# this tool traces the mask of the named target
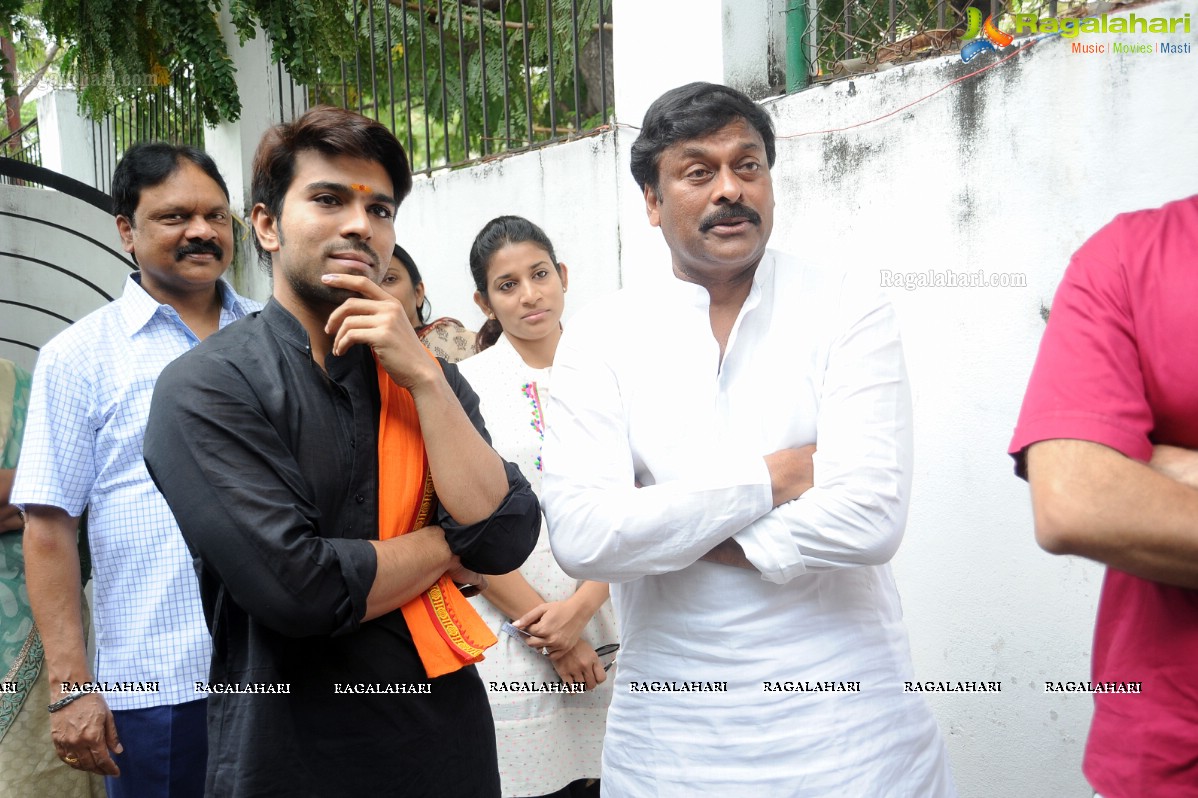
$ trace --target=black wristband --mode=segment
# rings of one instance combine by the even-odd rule
[[[88,694],[88,691],[82,690],[76,690],[69,693],[58,700],[52,703],[47,706],[48,712],[54,713],[60,710],[76,700]]]

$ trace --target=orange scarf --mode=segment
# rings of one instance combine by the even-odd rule
[[[387,539],[426,526],[436,499],[414,399],[409,391],[395,384],[376,358],[381,402],[378,442],[379,539]],[[497,643],[496,637],[450,579],[443,574],[435,584],[403,606],[402,611],[428,677],[436,678],[482,660],[485,649]]]

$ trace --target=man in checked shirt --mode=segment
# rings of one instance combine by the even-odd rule
[[[122,243],[140,268],[129,276],[121,297],[72,325],[43,347],[35,371],[23,451],[12,493],[12,503],[23,506],[27,519],[24,539],[28,592],[45,648],[45,668],[50,687],[51,735],[57,755],[70,766],[107,776],[108,796],[202,796],[207,753],[205,700],[196,697],[194,683],[206,679],[211,648],[190,555],[168,506],[152,482],[143,462],[142,440],[154,385],[163,367],[209,335],[260,306],[237,295],[221,278],[230,263],[234,245],[227,187],[210,156],[195,148],[153,143],[132,146],[119,163],[113,177],[114,213]],[[90,506],[89,532],[95,582],[96,663],[87,662],[79,593],[79,558],[75,540],[79,517]]]

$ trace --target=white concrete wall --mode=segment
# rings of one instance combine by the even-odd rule
[[[567,308],[579,307],[587,301],[620,287],[620,236],[612,201],[622,176],[615,173],[614,135],[608,133],[460,170],[436,173],[431,177],[417,177],[411,196],[402,204],[396,222],[398,242],[408,250],[421,269],[434,317],[454,316],[476,330],[485,320],[472,301],[475,288],[469,272],[468,257],[473,238],[487,221],[500,214],[520,214],[541,225],[555,245],[556,255],[571,268]]]
[[[78,104],[77,94],[74,90],[57,89],[37,99],[38,127],[42,166],[64,174],[88,185],[96,186],[96,126],[84,116]],[[111,152],[112,146],[110,141],[103,145],[109,150],[108,161],[112,161]]]
[[[954,56],[826,85],[768,102],[780,137],[774,175],[778,205],[773,246],[871,273],[933,269],[1026,274],[1027,288],[888,289],[900,313],[914,392],[918,449],[914,501],[906,540],[895,561],[919,677],[936,680],[1001,680],[1002,694],[932,695],[963,798],[1088,798],[1080,766],[1092,705],[1088,695],[1046,696],[1044,681],[1088,678],[1094,610],[1103,570],[1080,559],[1050,557],[1035,546],[1026,485],[1014,477],[1006,450],[1042,330],[1041,305],[1048,305],[1071,252],[1119,211],[1154,206],[1198,191],[1198,94],[1198,55],[1104,56],[1071,55],[1068,41],[1053,38],[1039,43],[1010,61],[916,103],[950,82],[999,60],[991,53],[965,66]],[[501,213],[522,213],[542,224],[573,271],[567,312],[602,293],[668,269],[668,250],[645,220],[643,203],[628,171],[627,152],[637,131],[623,127],[603,136],[421,180],[399,214],[399,238],[421,262],[437,316],[449,313],[477,327],[465,261],[470,242],[484,220]],[[667,88],[696,79],[720,80],[702,51],[711,29],[694,17],[722,12],[713,1],[684,16],[620,4],[616,4],[617,121],[637,126],[649,102]],[[1180,16],[1189,6],[1177,0],[1137,9],[1138,15]],[[799,135],[866,122],[916,101],[895,116],[842,133]],[[1185,37],[1198,52],[1198,35]]]

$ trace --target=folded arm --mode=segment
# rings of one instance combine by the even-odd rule
[[[770,474],[773,500],[775,507],[798,498],[814,485],[814,473],[813,456],[816,450],[814,444],[793,449],[782,450],[767,456],[765,460]],[[741,544],[733,537],[721,542],[699,559],[706,561],[745,569],[758,570],[748,558]]]
[[[363,276],[331,274],[324,277],[325,282],[359,293],[336,308],[327,320],[326,331],[334,336],[333,353],[343,355],[354,345],[369,345],[393,383],[407,389],[413,396],[440,510],[439,524],[443,529],[451,551],[462,558],[461,565],[480,573],[505,573],[518,567],[532,550],[540,525],[540,505],[518,469],[504,461],[493,451],[478,409],[478,399],[454,365],[436,362],[416,337],[401,304]]]
[[[418,340],[401,304],[365,277],[350,275],[327,275],[325,282],[360,293],[337,307],[327,321],[326,331],[334,335],[333,353],[341,355],[357,344],[369,345],[383,367],[396,384],[410,391],[416,405],[430,468],[440,503],[461,523],[473,523],[488,518],[501,503],[508,489],[502,461],[471,422],[454,388],[447,381],[447,366],[438,364]]]
[[[845,331],[834,340],[828,356],[816,426],[817,451],[813,455],[813,487],[796,500],[781,505],[734,536],[746,555],[768,581],[783,583],[803,573],[882,564],[891,560],[901,541],[908,511],[913,453],[911,399],[894,309],[883,297],[870,293],[844,299]]]
[[[485,464],[488,499],[481,500],[482,492],[473,495],[481,504],[475,509],[487,511],[480,517],[466,516],[477,519],[465,523],[442,497],[446,491],[461,493],[478,477],[456,469],[451,458],[441,463],[441,471],[432,471],[440,503],[437,522],[444,530],[446,539],[453,553],[461,558],[463,567],[484,574],[506,574],[520,567],[536,545],[541,525],[541,506],[529,483],[516,465],[502,460],[490,446],[490,438],[481,414],[479,398],[454,364],[442,363],[445,382],[451,390],[461,416],[470,427],[470,439],[483,447],[476,464]],[[498,490],[490,473],[492,461],[499,466]],[[453,445],[437,437],[438,445],[453,450]],[[430,470],[434,467],[431,446],[426,437],[426,448],[430,449]],[[426,422],[422,413],[421,422],[423,432]],[[437,478],[438,472],[443,475],[440,482]],[[460,430],[454,435],[465,436]]]
[[[909,502],[912,461],[911,401],[894,308],[877,292],[847,291],[837,309],[840,333],[830,342],[816,420],[816,440],[812,445],[766,454],[712,450],[708,461],[693,463],[693,476],[636,489],[620,386],[601,355],[570,351],[564,339],[555,368],[555,417],[546,438],[546,508],[554,551],[567,571],[578,576],[614,582],[679,569],[701,559],[738,567],[752,566],[771,582],[782,583],[809,571],[887,563],[901,542]],[[790,474],[784,478],[777,456],[788,451]]]
[[[1198,453],[1172,447],[1156,447],[1151,465],[1142,463],[1101,444],[1083,440],[1053,439],[1032,444],[1027,451],[1027,473],[1031,490],[1037,542],[1053,554],[1076,554],[1136,576],[1174,586],[1198,589]]]
[[[383,541],[369,541],[374,548],[377,560],[376,575],[366,599],[366,611],[362,620],[369,620],[397,609],[420,594],[443,574],[459,566],[459,561],[450,551],[442,530],[434,525]]]
[[[573,350],[567,337],[560,345],[555,361],[553,418],[546,431],[544,462],[543,500],[553,553],[564,570],[572,576],[606,582],[617,582],[684,569],[773,506],[772,487],[767,464],[759,453],[709,447],[705,461],[691,463],[688,473],[666,483],[638,487],[618,379],[599,353]]]

